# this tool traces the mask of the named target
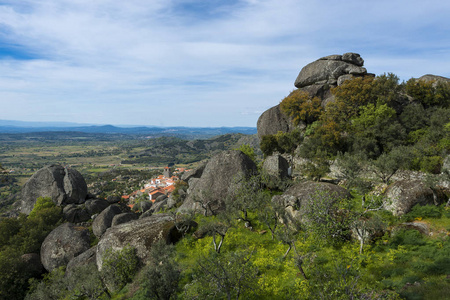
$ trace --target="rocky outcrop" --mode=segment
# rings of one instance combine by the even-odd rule
[[[74,204],[79,204],[84,203],[87,195],[87,186],[85,181],[81,174],[77,170],[57,165],[50,165],[39,170],[26,182],[22,190],[21,200],[21,211],[26,214],[30,213],[39,197],[51,197],[54,203],[59,206],[73,203]]]
[[[329,101],[334,101],[334,97],[331,92],[331,88],[335,87],[342,84],[347,80],[357,77],[367,76],[375,76],[372,74],[368,74],[366,69],[363,67],[364,61],[358,53],[346,53],[342,55],[332,55],[321,58],[303,67],[294,83],[296,87],[306,92],[312,97],[316,97],[320,98],[324,107]],[[261,140],[261,136],[275,134],[279,131],[284,132],[290,132],[295,128],[290,119],[281,112],[279,105],[277,105],[264,112],[259,118],[257,124],[258,136]],[[299,124],[300,129],[306,124]]]
[[[435,86],[436,85],[439,83],[450,83],[450,78],[448,78],[440,76],[429,74],[425,74],[427,75],[424,75],[417,79],[419,80],[427,82],[433,82]]]
[[[417,204],[422,205],[432,204],[439,205],[445,202],[446,198],[445,194],[438,189],[433,190],[423,182],[420,180],[400,180],[390,185],[386,191],[386,199],[384,203],[384,208],[392,212],[396,216],[400,216],[407,213]]]
[[[283,206],[290,217],[301,222],[308,221],[303,217],[308,206],[319,198],[323,199],[324,201],[328,201],[330,206],[339,199],[345,199],[351,197],[350,193],[344,188],[330,183],[310,181],[306,181],[295,184],[284,193],[285,194],[274,196],[271,201]]]
[[[145,264],[148,260],[149,251],[154,243],[161,239],[168,243],[174,243],[180,239],[182,235],[175,227],[172,216],[165,214],[157,214],[109,228],[104,234],[100,240],[97,247],[97,254],[96,259],[99,270],[102,268],[102,259],[105,251],[109,249],[113,251],[117,251],[121,250],[126,246],[135,247],[138,258]]]
[[[86,251],[90,248],[90,240],[89,229],[69,223],[65,223],[53,230],[45,239],[41,247],[41,261],[45,269],[50,272],[54,269],[62,266],[66,266],[71,259]]]
[[[303,67],[296,80],[294,85],[298,88],[302,88],[307,86],[320,84],[337,85],[338,78],[345,75],[355,75],[359,76],[367,74],[367,70],[363,67],[364,61],[359,54],[353,53],[347,53],[343,55],[333,55],[321,58]]]
[[[197,179],[193,188],[189,187],[188,191],[188,195],[185,201],[180,207],[178,211],[183,212],[190,210],[202,211],[201,206],[197,201],[208,201],[211,210],[218,211],[224,208],[224,199],[237,187],[234,182],[235,178],[241,174],[248,175],[256,172],[256,165],[249,157],[240,151],[234,150],[223,152],[211,158],[205,168],[201,178]],[[190,185],[193,179],[189,180]]]
[[[93,233],[94,233],[96,237],[100,238],[103,234],[111,225],[114,217],[122,213],[122,211],[118,205],[116,204],[115,204],[108,207],[99,214],[94,220],[92,224]]]

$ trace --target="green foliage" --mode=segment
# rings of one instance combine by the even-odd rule
[[[168,300],[177,298],[178,283],[179,283],[181,271],[180,271],[178,266],[174,260],[175,251],[173,245],[167,245],[162,239],[152,245],[150,252],[150,261],[144,269],[141,283],[143,287],[145,299],[161,299]]]
[[[326,245],[327,244],[335,246],[338,246],[349,239],[349,232],[352,219],[350,214],[351,202],[347,199],[340,198],[333,193],[321,191],[317,191],[314,195],[312,195],[304,209],[304,216],[307,221],[304,225],[308,234],[316,238]]]
[[[185,286],[185,291],[184,295],[186,299],[255,299],[255,292],[258,288],[258,269],[252,264],[252,253],[248,251],[237,251],[219,255],[215,252],[211,252],[207,255],[197,259],[196,266],[191,275],[193,279],[191,283]]]
[[[403,218],[408,221],[411,221],[417,218],[440,218],[442,215],[442,208],[434,205],[424,205],[424,206],[417,204],[411,210],[411,211],[406,214],[401,218]]]
[[[255,149],[249,145],[247,144],[243,144],[234,150],[238,150],[242,152],[247,155],[250,159],[256,163],[256,156]]]
[[[109,289],[113,291],[117,291],[121,289],[124,285],[132,280],[138,269],[139,265],[139,261],[137,257],[135,248],[127,246],[121,250],[113,252],[111,249],[107,249],[104,254],[103,259],[101,274],[107,284]]]
[[[262,151],[265,157],[272,155],[274,152],[285,153],[293,153],[296,148],[301,144],[303,140],[303,136],[299,130],[297,129],[287,133],[279,131],[276,135],[268,135],[262,136],[260,144],[261,151]]]
[[[280,104],[280,108],[283,113],[291,118],[295,126],[297,125],[302,121],[307,124],[311,124],[319,118],[323,111],[321,104],[321,100],[317,97],[311,98],[308,93],[298,89],[293,91],[290,95],[283,99]]]
[[[428,82],[421,80],[417,80],[413,78],[406,82],[405,89],[407,94],[411,96],[422,104],[427,107],[431,106],[435,106],[448,107],[450,104],[450,84],[433,81]]]

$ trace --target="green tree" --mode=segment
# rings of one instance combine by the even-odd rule
[[[293,91],[290,95],[283,99],[280,104],[280,108],[283,113],[291,118],[295,126],[302,122],[303,120],[306,124],[310,124],[319,119],[319,118],[323,111],[321,100],[317,97],[310,97],[308,93],[299,89]]]
[[[225,254],[219,254],[215,252],[211,252],[207,255],[198,258],[196,267],[192,273],[193,280],[190,284],[186,285],[184,295],[186,299],[248,299],[255,298],[255,294],[258,290],[257,282],[259,277],[258,270],[252,263],[252,258],[253,252],[248,251],[241,251],[229,252]]]

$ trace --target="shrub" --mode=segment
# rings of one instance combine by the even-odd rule
[[[126,246],[121,250],[113,252],[108,248],[104,254],[102,267],[101,272],[102,276],[107,284],[109,289],[113,291],[117,291],[121,289],[125,284],[131,282],[134,276],[138,269],[139,263],[138,259],[136,255],[136,249],[130,246]]]

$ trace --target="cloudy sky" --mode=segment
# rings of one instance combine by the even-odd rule
[[[176,126],[256,126],[257,119],[263,111],[279,103],[294,87],[293,83],[303,66],[323,56],[348,52],[360,53],[369,72],[377,74],[392,72],[404,80],[430,73],[450,78],[450,1],[434,0],[306,0],[30,0],[0,0],[0,119],[30,121],[60,121],[97,124]]]

